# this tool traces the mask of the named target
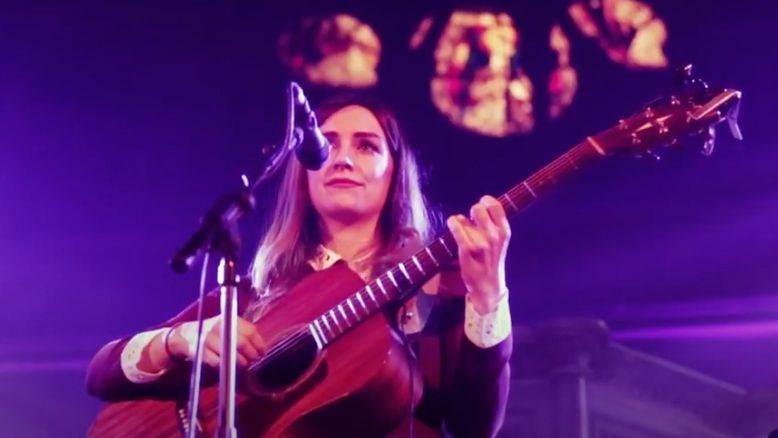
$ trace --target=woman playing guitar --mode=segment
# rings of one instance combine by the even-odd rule
[[[296,159],[288,160],[271,224],[259,247],[250,274],[240,286],[237,349],[238,367],[243,369],[266,354],[275,334],[262,329],[262,318],[294,298],[289,291],[307,280],[305,294],[291,309],[313,305],[327,293],[327,272],[340,272],[366,283],[424,246],[434,237],[435,216],[420,190],[419,171],[413,152],[402,138],[395,117],[384,106],[368,98],[351,95],[331,99],[317,110],[323,133],[332,146],[330,156],[319,171],[305,170]],[[495,436],[502,422],[509,389],[509,359],[512,351],[511,326],[505,272],[505,259],[511,230],[503,207],[494,197],[485,196],[469,210],[470,218],[456,214],[445,221],[456,242],[455,261],[425,282],[420,292],[382,310],[381,315],[394,336],[409,346],[403,365],[421,378],[417,389],[400,383],[370,404],[359,402],[360,413],[343,396],[332,397],[332,405],[310,402],[304,410],[306,392],[279,410],[299,409],[299,424],[316,417],[318,427],[308,426],[305,436],[365,435],[367,430],[343,425],[377,418],[394,397],[408,399],[413,410],[382,424],[373,420],[375,436],[407,436],[411,426],[415,437],[449,435],[467,437]],[[111,402],[146,400],[176,400],[186,396],[189,372],[196,347],[196,305],[192,305],[175,317],[150,330],[107,343],[96,355],[88,368],[87,387],[92,395]],[[210,293],[204,304],[204,363],[218,369],[221,327],[218,296]],[[274,428],[247,404],[238,412],[239,436],[274,434],[303,435],[303,427],[295,429],[293,420],[284,420],[287,426]],[[336,351],[358,351],[346,336],[327,353],[329,379],[341,379],[330,384],[335,389],[358,379],[362,366],[351,372],[352,379],[337,376]],[[357,419],[335,419],[338,402],[342,402]],[[115,437],[123,434],[121,421],[113,422]],[[203,386],[214,385],[214,376],[206,372]],[[358,304],[347,300],[353,314],[359,314]],[[315,332],[325,338],[329,332],[318,326]],[[347,316],[342,307],[332,322]],[[157,417],[147,414],[147,425]],[[367,359],[356,356],[343,362]]]

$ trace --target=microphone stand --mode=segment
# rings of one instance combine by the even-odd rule
[[[199,227],[171,258],[171,267],[177,273],[186,273],[202,253],[218,252],[222,254],[217,276],[220,287],[221,316],[223,325],[219,377],[218,426],[216,436],[220,438],[236,438],[235,417],[237,310],[237,293],[240,280],[237,270],[240,247],[238,223],[244,214],[254,209],[255,203],[253,192],[256,187],[274,174],[287,157],[302,142],[303,131],[294,127],[294,94],[299,86],[292,81],[287,92],[287,122],[285,138],[282,146],[270,145],[262,149],[263,163],[252,183],[245,175],[241,176],[242,186],[238,191],[221,197],[204,216]],[[193,437],[198,429],[196,399],[200,384],[199,379],[202,362],[199,348],[193,364],[189,408],[190,419],[185,424],[187,434]]]

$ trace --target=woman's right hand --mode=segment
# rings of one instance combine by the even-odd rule
[[[236,340],[237,350],[236,360],[239,367],[243,367],[259,358],[265,352],[266,344],[257,330],[255,325],[245,319],[238,317],[236,330],[237,334]],[[174,328],[168,339],[168,346],[170,351],[175,357],[193,360],[196,349],[198,321],[184,323]],[[222,334],[222,315],[203,320],[203,333],[205,337],[204,348],[202,355],[204,363],[215,368],[220,366]]]

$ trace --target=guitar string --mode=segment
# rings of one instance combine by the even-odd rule
[[[275,358],[279,355],[285,353],[290,345],[297,343],[309,333],[308,323],[305,328],[301,328],[294,334],[289,336],[274,346],[261,358],[252,364],[254,366]],[[400,275],[399,267],[395,267],[378,276],[384,281],[389,282],[388,274],[391,270],[392,275]],[[354,296],[359,295],[363,300],[367,300],[368,296],[366,292],[366,287],[358,291]],[[333,335],[332,339],[341,336],[346,330],[350,329],[352,325],[338,333],[333,333],[332,329],[329,334]],[[387,303],[379,303],[377,308],[373,310],[365,309],[371,314]],[[334,310],[337,305],[321,315],[326,318],[330,310]],[[338,305],[343,305],[345,301],[341,301]],[[398,288],[397,293],[402,292]],[[331,340],[326,342],[331,343]],[[377,280],[372,281],[376,282]]]
[[[267,361],[274,359],[280,355],[285,353],[290,345],[297,343],[305,337],[309,332],[308,327],[310,323],[305,326],[275,345],[261,358],[254,362],[249,366],[258,366]],[[404,275],[397,265],[377,277],[377,279],[372,281],[371,284],[376,283],[378,279],[382,279],[383,284],[391,281],[388,275],[389,271],[394,276]],[[427,261],[432,262],[432,260],[426,253],[426,249],[422,249],[416,252],[413,257],[416,257],[423,266]],[[367,300],[369,296],[366,291],[367,287],[361,289],[350,298],[358,296],[365,302],[369,302]],[[369,315],[382,307],[393,299],[389,297],[385,303],[378,303],[378,308],[372,310],[366,309]],[[351,328],[351,324],[349,327],[339,333],[335,334],[330,329],[330,334],[334,335],[332,339],[340,336],[347,330]],[[330,310],[333,310],[339,306],[337,305],[324,313],[320,316],[326,318]],[[395,293],[399,294],[402,290],[398,288]],[[339,302],[339,305],[343,305],[346,300]],[[402,263],[407,264],[412,257]],[[430,269],[428,266],[425,272]],[[331,340],[326,342],[331,343]]]
[[[537,172],[526,179],[521,183],[508,190],[508,191],[500,197],[509,197],[513,200],[522,200],[527,199],[531,200],[536,197],[530,194],[528,198],[529,191],[524,185],[525,181],[529,185],[531,180],[549,180],[549,176],[553,178],[554,174],[558,175],[561,168],[577,168],[578,164],[573,160],[578,160],[585,157],[586,150],[581,146],[585,144],[580,144],[556,159]],[[536,187],[541,187],[536,182],[532,185]],[[564,160],[566,156],[569,163]],[[518,212],[518,208],[514,208],[516,212]]]

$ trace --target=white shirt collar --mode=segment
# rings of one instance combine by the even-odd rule
[[[314,255],[308,262],[314,270],[318,271],[326,269],[330,267],[338,261],[342,259],[340,255],[333,251],[323,245],[319,244]]]

